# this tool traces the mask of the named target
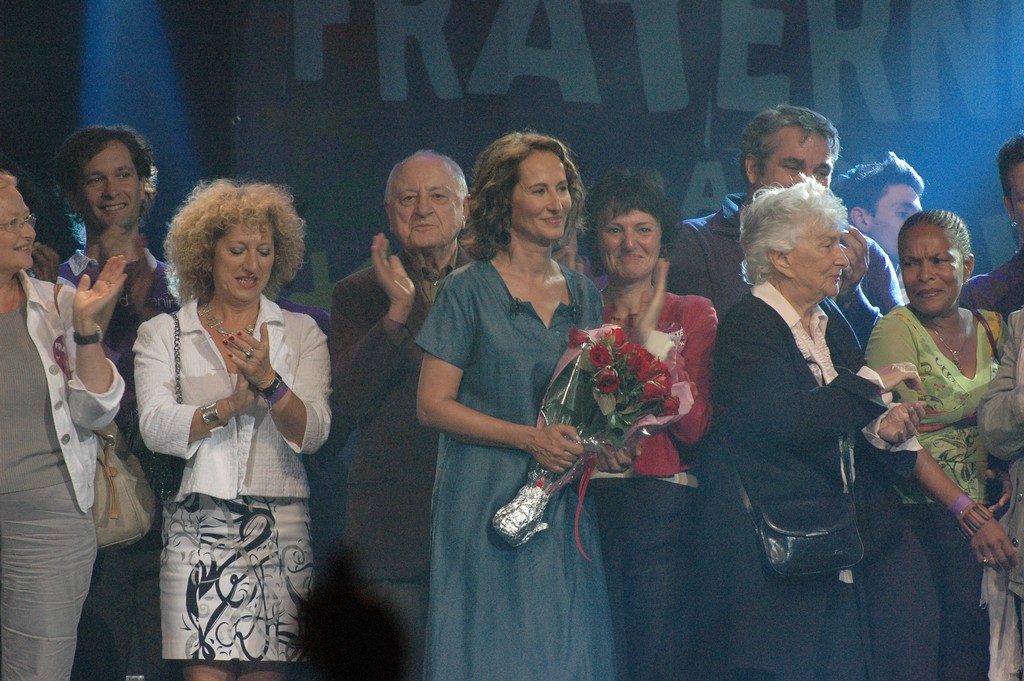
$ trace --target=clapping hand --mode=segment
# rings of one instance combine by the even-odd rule
[[[145,321],[156,315],[158,311],[152,300],[152,291],[156,279],[154,270],[150,265],[145,253],[146,243],[144,236],[139,235],[136,242],[136,246],[139,257],[131,274],[125,284],[128,300],[139,321]]]
[[[646,344],[651,332],[656,329],[664,304],[667,285],[667,276],[669,268],[669,260],[662,258],[655,265],[652,277],[653,293],[648,296],[646,293],[642,301],[642,309],[637,318],[634,330],[635,340],[642,345]]]
[[[237,368],[239,373],[251,385],[258,388],[265,388],[272,383],[276,375],[275,371],[270,362],[270,349],[267,323],[265,321],[260,327],[261,341],[257,339],[244,330],[233,331],[223,341],[225,346],[230,352],[230,356]]]
[[[384,234],[380,233],[374,236],[371,248],[372,262],[377,281],[388,296],[390,303],[388,318],[400,324],[404,324],[411,312],[415,299],[415,286],[397,255],[388,255],[388,241]]]
[[[844,268],[841,275],[840,296],[845,296],[853,292],[860,283],[869,268],[870,256],[865,238],[861,232],[851,225],[848,232],[842,235],[841,241],[850,264],[848,268]]]
[[[257,397],[255,392],[250,389],[250,383],[240,369],[236,376],[236,382],[232,393],[226,398],[228,403],[228,413],[221,416],[226,420],[234,415],[246,412],[256,401]]]
[[[35,242],[32,249],[33,270],[37,279],[54,283],[58,280],[58,267],[61,259],[58,253],[52,248],[40,242]]]

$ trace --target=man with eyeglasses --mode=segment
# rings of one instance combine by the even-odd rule
[[[150,144],[137,131],[124,126],[104,127],[97,126],[80,129],[65,139],[55,159],[55,177],[73,220],[83,226],[86,246],[57,268],[60,277],[76,284],[84,273],[93,278],[105,262],[113,256],[124,255],[128,277],[102,345],[125,380],[126,387],[116,421],[129,444],[136,430],[133,347],[139,325],[154,315],[178,309],[168,289],[164,263],[157,261],[146,247],[140,229],[156,195],[156,169]],[[127,672],[134,637],[143,669],[131,673],[143,673],[149,681],[171,678],[162,657],[159,609],[159,563],[162,546],[159,516],[146,536],[131,546],[102,548],[98,553],[89,592],[78,629],[79,640],[71,679],[94,681],[123,681]],[[133,448],[146,470],[147,478],[158,494],[171,474],[162,455],[153,455],[139,445]]]

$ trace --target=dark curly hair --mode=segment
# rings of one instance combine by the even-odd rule
[[[560,159],[565,172],[572,204],[568,212],[564,234],[560,242],[568,242],[574,231],[581,230],[585,196],[585,191],[581,177],[570,150],[564,143],[553,137],[530,131],[511,132],[491,143],[479,156],[474,167],[474,182],[470,194],[470,208],[463,245],[469,255],[476,260],[489,260],[509,246],[513,191],[519,180],[519,164],[532,153],[546,151],[553,153]]]
[[[588,195],[588,209],[584,244],[591,259],[592,273],[600,276],[604,271],[599,245],[599,227],[610,220],[633,211],[641,211],[649,214],[657,221],[661,230],[661,245],[670,243],[678,232],[680,218],[677,208],[664,192],[664,180],[656,170],[643,169],[632,172],[626,168],[614,168],[606,173],[597,185],[592,188]]]

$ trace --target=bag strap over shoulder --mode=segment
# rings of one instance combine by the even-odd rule
[[[173,346],[174,350],[175,372],[175,393],[176,401],[179,405],[183,403],[183,399],[181,383],[181,369],[180,346],[180,322],[177,310],[171,313],[174,323],[174,339]]]
[[[988,321],[983,314],[976,310],[972,310],[973,315],[978,321],[985,331],[989,342],[992,354],[992,357],[998,360],[999,356],[996,339],[992,329]]]
[[[119,435],[116,425],[112,423],[105,429],[93,431],[99,440],[98,459],[97,465],[105,479],[110,498],[109,520],[117,520],[120,516],[120,505],[117,492],[117,486],[113,481],[118,472],[113,460],[117,456],[116,449]]]

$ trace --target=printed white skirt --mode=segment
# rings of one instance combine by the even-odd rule
[[[164,543],[160,572],[163,655],[166,659],[268,661],[295,661],[301,657],[295,640],[299,632],[298,611],[312,584],[313,564],[310,544],[308,507],[305,499],[251,497],[223,500],[195,493],[179,503],[164,505],[163,535]]]

